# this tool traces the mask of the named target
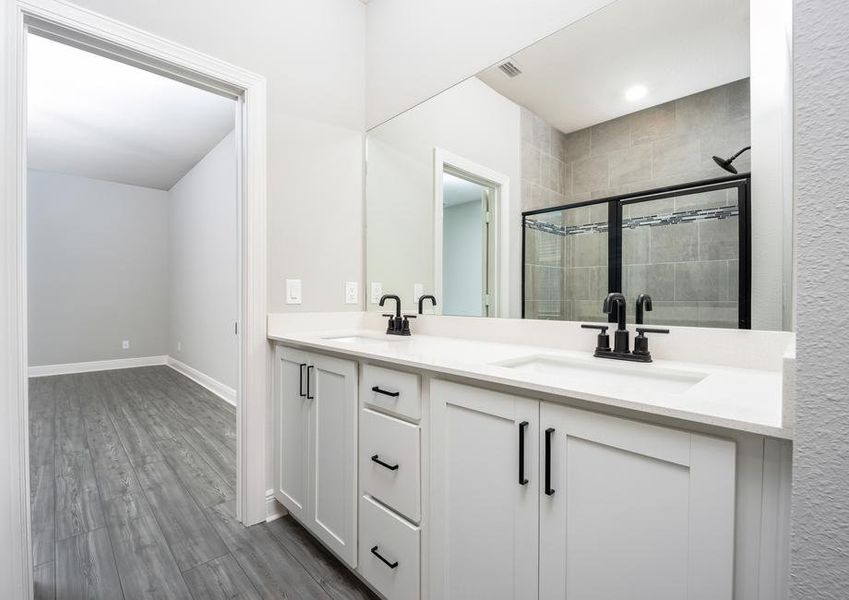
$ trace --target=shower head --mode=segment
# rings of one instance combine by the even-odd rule
[[[744,152],[751,149],[751,146],[747,146],[742,149],[729,158],[725,159],[717,156],[713,156],[713,160],[717,163],[716,164],[725,170],[733,174],[739,173],[732,163],[738,157]]]

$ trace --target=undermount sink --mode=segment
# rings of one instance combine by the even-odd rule
[[[601,358],[582,359],[537,355],[495,363],[496,366],[507,367],[526,374],[535,374],[562,379],[563,385],[588,384],[597,387],[634,390],[656,393],[679,394],[686,391],[708,376],[704,373],[657,367],[653,365],[634,364]]]
[[[329,337],[322,338],[322,339],[335,342],[355,344],[376,344],[394,341],[388,335],[380,337],[374,336],[376,337],[361,335],[341,335],[343,336]]]

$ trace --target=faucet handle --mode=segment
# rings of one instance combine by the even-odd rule
[[[411,335],[409,319],[414,319],[417,317],[414,315],[404,315],[402,325],[402,335]]]
[[[595,351],[596,353],[603,352],[610,352],[609,339],[609,335],[606,333],[610,326],[606,325],[598,325],[582,324],[581,327],[585,329],[596,329],[600,331],[597,337],[597,345]]]
[[[644,336],[647,333],[653,333],[666,334],[670,333],[670,329],[660,328],[637,327],[636,330],[638,334],[634,340],[634,347],[633,354],[642,357],[647,358],[649,363],[651,360],[651,355],[648,348],[648,338]]]
[[[669,334],[671,330],[664,328],[637,327],[636,329],[637,333],[641,336],[646,333],[652,333]]]

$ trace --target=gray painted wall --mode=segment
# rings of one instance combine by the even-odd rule
[[[167,282],[167,192],[141,187],[79,177],[31,170],[28,177],[28,336],[30,366],[149,356],[165,354],[168,317]],[[122,340],[130,340],[130,350],[122,350]]]
[[[849,36],[849,4],[844,0],[794,0],[794,49],[796,240],[798,261],[796,411],[793,493],[791,588],[792,597],[801,600],[842,600],[849,597],[849,376],[849,346],[842,340],[849,328],[849,313],[839,307],[849,293],[849,149]]]
[[[171,356],[232,388],[236,388],[238,369],[238,339],[234,333],[234,321],[238,318],[237,169],[235,137],[232,131],[169,191],[169,315],[168,352]]]
[[[483,251],[482,202],[478,200],[450,206],[443,207],[443,314],[459,316],[482,316]]]

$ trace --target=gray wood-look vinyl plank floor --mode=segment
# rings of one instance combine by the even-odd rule
[[[145,367],[30,379],[30,416],[31,492],[35,597],[39,599],[111,598],[238,599],[276,598],[330,600],[376,598],[330,553],[289,517],[245,528],[234,517],[236,470],[236,409],[169,367]]]

